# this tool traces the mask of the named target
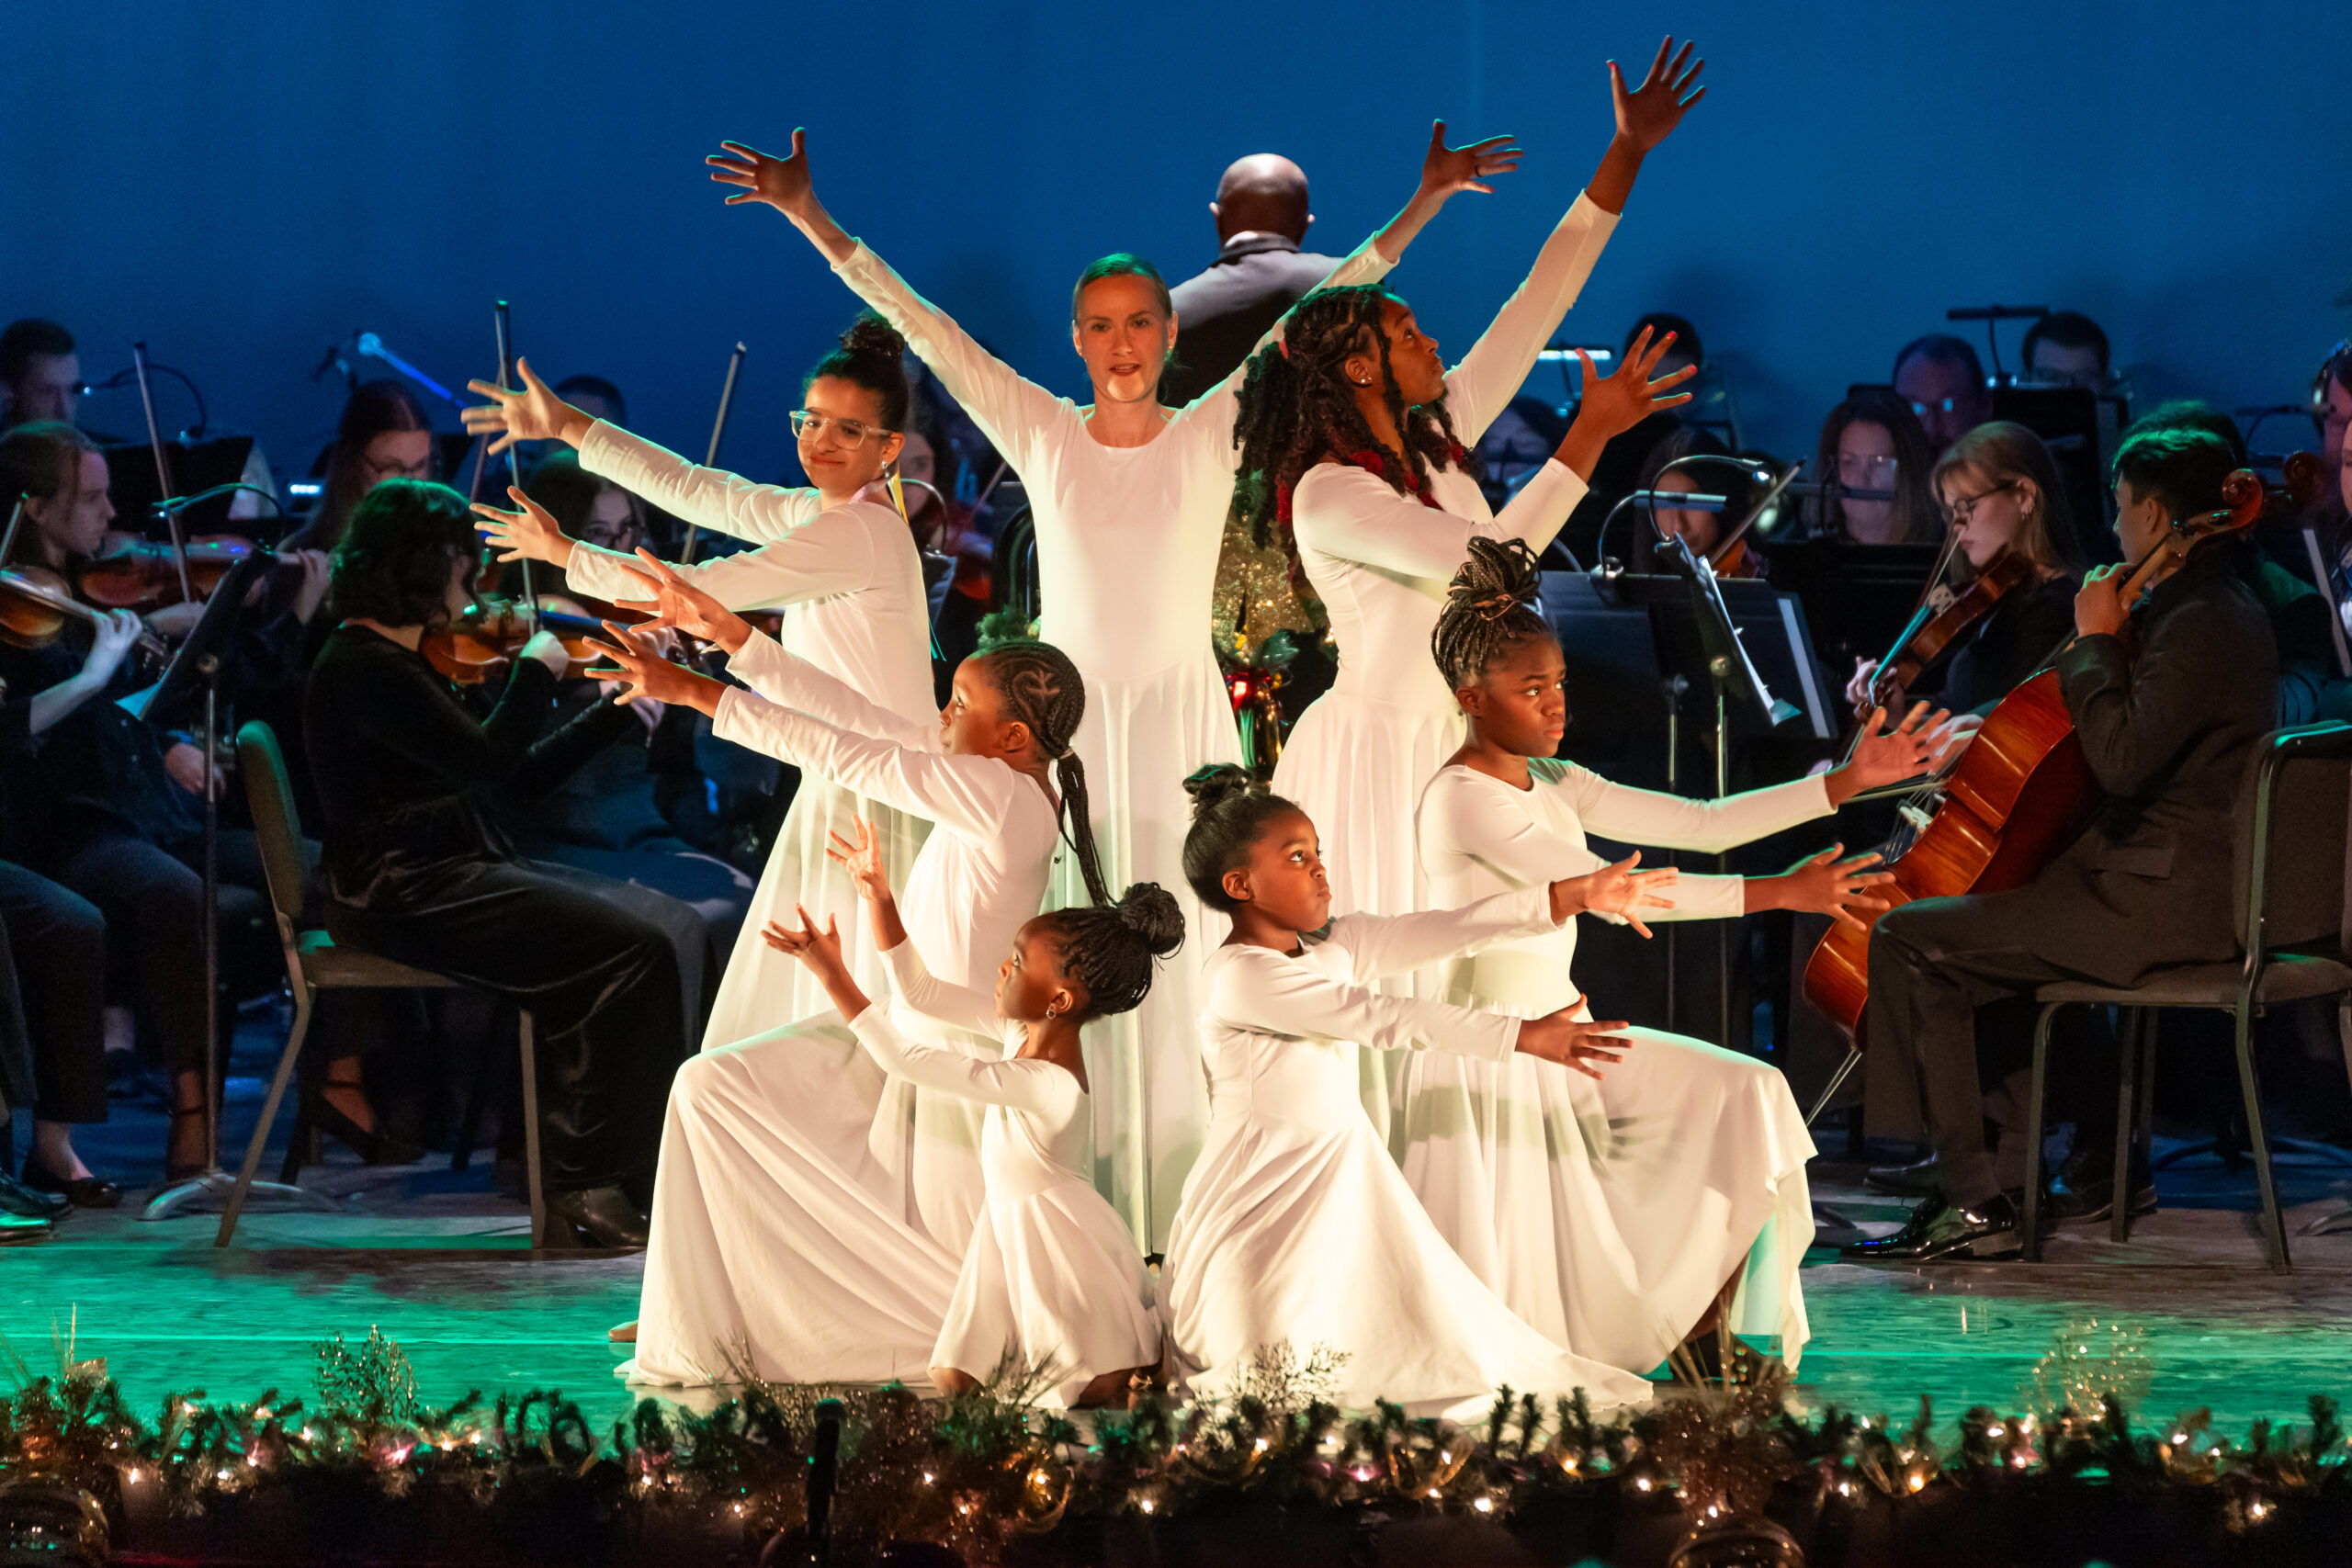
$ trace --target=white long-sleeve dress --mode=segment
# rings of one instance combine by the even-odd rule
[[[674,570],[732,610],[780,609],[779,644],[889,712],[918,723],[934,708],[927,605],[917,549],[905,521],[888,506],[863,501],[828,507],[817,490],[756,483],[699,465],[600,420],[580,442],[581,465],[692,525],[754,543],[755,549]],[[767,946],[759,934],[771,919],[790,919],[797,902],[820,920],[837,919],[851,970],[867,994],[880,995],[885,974],[866,935],[854,886],[825,853],[830,831],[855,841],[854,819],[862,814],[876,826],[893,877],[902,877],[922,842],[928,824],[883,802],[855,795],[820,775],[804,773],[787,812],[718,989],[704,1041],[705,1048],[730,1043],[826,1013],[831,1004],[803,965]],[[644,596],[634,557],[578,543],[566,579],[572,590],[606,601]],[[808,1104],[810,1114],[860,1131],[871,1121],[879,1081],[854,1070]],[[832,1066],[862,1066],[865,1059],[842,1030],[836,1037]]]
[[[1447,1244],[1416,1199],[1363,1109],[1343,1041],[1381,1051],[1439,1051],[1498,1064],[1514,1056],[1521,1021],[1509,1015],[1371,991],[1366,981],[1446,958],[1513,933],[1551,926],[1547,888],[1487,898],[1466,908],[1389,918],[1346,916],[1293,954],[1257,945],[1226,944],[1211,957],[1202,1031],[1214,1104],[1210,1134],[1176,1217],[1162,1280],[1180,1370],[1196,1393],[1232,1393],[1260,1351],[1284,1345],[1302,1364],[1322,1347],[1343,1355],[1332,1396],[1359,1410],[1384,1397],[1419,1414],[1484,1415],[1498,1384],[1547,1395],[1582,1387],[1604,1411],[1647,1398],[1645,1380],[1567,1350],[1514,1314]]]
[[[1448,466],[1430,474],[1430,505],[1353,463],[1322,462],[1301,478],[1294,493],[1293,526],[1303,570],[1329,609],[1340,664],[1333,686],[1302,713],[1275,767],[1273,788],[1303,807],[1317,825],[1336,907],[1396,915],[1431,907],[1414,847],[1413,813],[1423,785],[1462,741],[1464,721],[1430,656],[1429,638],[1472,536],[1521,539],[1541,553],[1587,491],[1585,482],[1562,463],[1547,461],[1497,517],[1470,473]],[[1518,389],[1579,291],[1617,221],[1581,195],[1544,244],[1529,276],[1446,378],[1446,405],[1460,442],[1473,446]],[[1367,1111],[1385,1132],[1390,1091],[1383,1063],[1366,1057],[1359,1063]],[[1395,989],[1429,989],[1436,980],[1399,976]]]
[[[1088,1025],[1088,1058],[1094,1083],[1096,1178],[1140,1238],[1161,1239],[1206,1122],[1206,1100],[1193,1026],[1204,953],[1225,935],[1225,921],[1196,905],[1181,874],[1181,852],[1191,812],[1181,781],[1200,766],[1240,761],[1238,728],[1209,638],[1215,574],[1238,457],[1232,444],[1239,372],[1170,417],[1161,432],[1141,447],[1106,447],[1088,434],[1091,411],[1025,379],[984,349],[862,243],[835,269],[849,287],[896,327],[1021,477],[1034,513],[1044,637],[1075,661],[1087,683],[1087,711],[1073,745],[1086,771],[1098,849],[1114,897],[1130,881],[1153,880],[1175,895],[1187,912],[1188,936],[1136,1010]],[[1369,241],[1337,267],[1323,287],[1376,282],[1391,266]],[[1057,874],[1057,906],[1088,902],[1074,862]]]
[[[1815,1232],[1804,1164],[1815,1150],[1781,1073],[1761,1061],[1685,1036],[1635,1026],[1625,1055],[1596,1079],[1522,1055],[1497,1063],[1422,1053],[1403,1067],[1396,1142],[1405,1176],[1434,1223],[1473,1270],[1526,1320],[1578,1353],[1634,1372],[1654,1370],[1703,1314],[1727,1279],[1740,1277],[1731,1323],[1736,1334],[1772,1339],[1792,1371],[1809,1333],[1798,1270]],[[1524,791],[1456,763],[1441,769],[1423,794],[1419,837],[1433,899],[1457,903],[1586,874],[1605,863],[1586,843],[1588,829],[1617,841],[1717,852],[1831,812],[1818,776],[1706,802],[1618,785],[1564,760],[1531,759],[1532,787]],[[1447,964],[1446,1000],[1534,1018],[1574,1003],[1572,923],[1496,944]],[[1745,907],[1742,877],[1684,874],[1664,894],[1675,907],[1644,913],[1645,920],[1736,918]]]
[[[986,1379],[1008,1356],[1032,1369],[1050,1370],[1049,1398],[1068,1406],[1097,1375],[1159,1364],[1162,1334],[1143,1258],[1123,1222],[1091,1184],[1087,1170],[1087,1090],[1075,1075],[1053,1062],[1019,1056],[1025,1027],[998,1015],[990,995],[931,976],[911,940],[884,953],[899,1003],[922,1015],[1002,1041],[1006,1055],[993,1060],[911,1043],[880,1009],[869,1008],[851,1023],[860,1041],[889,1075],[987,1108],[979,1149],[986,1195],[931,1362]]]
[[[724,1376],[737,1355],[774,1382],[863,1382],[925,1377],[982,1200],[979,1107],[928,1089],[885,1095],[864,1145],[847,1151],[820,1145],[803,1113],[811,1062],[831,1043],[821,1032],[790,1032],[699,1054],[681,1066],[673,1083],[660,1157],[635,1358],[619,1370],[634,1382],[695,1384]],[[936,956],[945,976],[968,985],[987,977],[1043,896],[1057,831],[1056,803],[1038,783],[996,758],[942,754],[936,726],[907,726],[763,637],[753,637],[729,666],[759,694],[731,688],[719,704],[715,734],[778,757],[936,825],[905,877],[910,937]],[[939,1048],[994,1057],[1001,1044],[894,1007],[894,1021],[906,1034]]]

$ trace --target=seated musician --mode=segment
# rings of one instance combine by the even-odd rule
[[[538,1030],[551,1240],[582,1237],[605,1247],[643,1246],[647,1225],[637,1196],[649,1190],[670,1075],[686,1052],[691,1003],[671,930],[642,912],[639,893],[578,872],[518,859],[486,814],[481,791],[558,780],[607,738],[612,717],[594,712],[550,732],[554,695],[570,661],[560,641],[542,631],[517,650],[494,713],[478,723],[421,651],[424,637],[467,604],[477,559],[471,517],[463,497],[436,483],[393,478],[370,490],[352,510],[335,559],[329,610],[338,620],[313,671],[306,704],[306,739],[324,815],[325,924],[337,942],[457,979],[530,1009]]]
[[[2040,438],[2020,423],[1995,421],[1962,436],[1933,468],[1931,487],[1959,540],[1951,586],[1963,590],[2005,552],[2022,558],[2026,578],[2001,594],[1989,611],[1968,627],[1910,693],[1896,685],[1880,695],[1892,711],[1906,706],[1913,696],[1931,695],[1955,714],[1983,714],[2041,667],[2075,629],[2072,605],[2082,568],[2074,554],[2075,527],[2054,464]],[[1859,661],[1847,695],[1857,705],[1868,703],[1877,662]]]
[[[2211,542],[2153,588],[2136,612],[2120,598],[2120,568],[2095,570],[2074,600],[2077,637],[2055,660],[2064,703],[2104,799],[2086,830],[2027,886],[2011,891],[1911,902],[1881,918],[1870,942],[1866,1028],[1874,1071],[1896,1075],[1897,1093],[1916,1105],[1935,1152],[1936,1189],[1899,1233],[1847,1247],[1848,1258],[1906,1262],[2013,1256],[2023,1247],[2020,1208],[2026,1133],[2003,1113],[2025,1100],[2014,1088],[1988,1098],[1984,1087],[2024,1071],[2014,1060],[1981,1060],[1973,1016],[1980,1006],[2064,978],[2129,986],[2160,964],[2231,960],[2238,946],[2231,920],[2234,805],[2251,747],[2272,727],[2278,660],[2267,621],[2238,573],[2233,552],[2248,547],[2227,537]],[[2202,431],[2148,432],[2122,443],[2112,464],[2118,534],[2127,560],[2138,560],[2162,543],[2171,523],[2219,510],[2222,482],[2236,464],[2226,443]],[[2086,1092],[2075,1116],[2078,1146],[2114,1136],[2096,1124],[2102,1096]],[[1999,1118],[1998,1151],[1986,1148],[1986,1116]]]
[[[1713,558],[1729,530],[1746,517],[1753,503],[1756,484],[1747,465],[1730,460],[1729,451],[1716,436],[1698,426],[1683,424],[1657,443],[1643,465],[1635,490],[1723,496],[1721,511],[1673,506],[1661,500],[1654,511],[1657,533],[1682,539],[1694,557]],[[1734,544],[1723,558],[1713,562],[1718,578],[1757,578],[1764,575],[1764,560],[1752,532]],[[1648,512],[1632,525],[1632,570],[1645,573],[1659,571]],[[1702,459],[1668,471],[1668,466],[1687,458]]]

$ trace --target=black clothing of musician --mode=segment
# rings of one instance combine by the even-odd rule
[[[614,1187],[650,1174],[670,1076],[686,1051],[688,1010],[672,934],[641,912],[606,896],[596,877],[518,859],[488,814],[481,792],[494,785],[523,794],[549,786],[610,738],[611,715],[600,706],[549,732],[558,679],[537,658],[517,657],[494,712],[479,723],[421,655],[366,626],[345,624],[328,637],[305,698],[305,739],[323,812],[325,926],[337,942],[423,968],[511,999],[533,1014],[541,1042],[547,1187],[557,1193]]]
[[[1934,1149],[1941,1197],[1956,1209],[1976,1210],[1998,1198],[2004,1187],[1985,1142],[1984,1118],[2024,1099],[2012,1092],[1985,1098],[1980,1070],[1997,1079],[2014,1064],[1978,1061],[1975,1009],[2064,978],[2131,986],[2162,964],[2230,960],[2237,950],[2232,921],[2235,803],[2253,745],[2272,728],[2278,663],[2268,621],[2235,570],[2232,543],[2211,545],[2153,591],[2136,620],[2137,656],[2117,636],[2084,636],[2056,659],[2062,691],[2091,771],[2106,795],[2089,827],[2030,885],[2013,891],[1917,901],[1887,912],[1871,933],[1866,1022],[1874,1070],[1897,1075],[1898,1094],[1916,1101]],[[2003,1148],[2022,1148],[2022,1130],[2004,1128]]]
[[[2018,586],[2003,596],[1975,626],[1973,633],[1947,660],[1939,687],[1913,694],[1934,695],[1938,705],[1956,713],[1988,714],[1998,702],[2045,665],[2074,631],[2072,602],[2078,585],[2071,573]]]

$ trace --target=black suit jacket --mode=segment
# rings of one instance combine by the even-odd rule
[[[1163,401],[1179,405],[1192,401],[1237,369],[1267,330],[1338,265],[1338,259],[1303,252],[1285,237],[1260,233],[1229,242],[1208,269],[1171,289],[1179,321],[1176,363],[1163,379]]]
[[[2136,621],[2137,654],[2114,637],[2080,637],[2057,660],[2061,687],[2092,771],[2107,795],[2090,826],[2037,880],[2031,931],[2017,932],[2018,940],[2076,972],[2112,984],[2132,984],[2162,964],[2228,960],[2238,951],[2233,908],[2238,801],[2254,744],[2274,726],[2278,659],[2267,616],[2233,569],[2225,546],[2203,555],[2157,588]]]

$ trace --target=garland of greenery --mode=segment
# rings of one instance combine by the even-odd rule
[[[135,1416],[100,1364],[72,1362],[0,1399],[0,1530],[24,1528],[8,1505],[42,1490],[65,1498],[47,1529],[74,1534],[93,1562],[132,1517],[194,1519],[277,1490],[335,1482],[340,1495],[492,1510],[527,1498],[629,1531],[688,1529],[750,1546],[806,1526],[806,1480],[820,1398],[840,1400],[840,1478],[830,1517],[833,1562],[872,1562],[889,1542],[931,1541],[972,1562],[1052,1556],[1110,1528],[1170,1521],[1232,1506],[1341,1510],[1356,1517],[1455,1515],[1510,1526],[1572,1499],[1610,1506],[1677,1508],[1693,1526],[1756,1517],[1793,1494],[1808,1507],[1856,1516],[1996,1487],[2186,1489],[2218,1501],[2226,1529],[2245,1535],[2312,1501],[2352,1507],[2352,1467],[2334,1400],[2312,1397],[2309,1428],[2257,1423],[2244,1444],[2219,1438],[2203,1411],[2153,1432],[2135,1429],[2114,1389],[2096,1393],[2097,1415],[2064,1406],[2041,1416],[1969,1410],[1955,1450],[1938,1447],[1927,1401],[1906,1427],[1830,1410],[1809,1421],[1789,1414],[1780,1368],[1737,1349],[1730,1388],[1670,1396],[1621,1422],[1596,1421],[1580,1393],[1551,1405],[1502,1390],[1483,1429],[1412,1418],[1391,1404],[1351,1418],[1317,1394],[1335,1360],[1266,1350],[1232,1399],[1182,1407],[1157,1396],[1093,1420],[1091,1435],[1035,1404],[1043,1376],[1007,1368],[978,1392],[928,1402],[901,1386],[838,1392],[756,1382],[707,1416],[647,1399],[605,1434],[592,1430],[578,1404],[551,1392],[428,1407],[400,1347],[372,1329],[364,1346],[320,1345],[316,1406],[268,1392],[251,1403],[211,1404],[198,1391],[169,1397],[153,1425]],[[2076,1365],[2071,1387],[2090,1389],[2099,1368]]]

